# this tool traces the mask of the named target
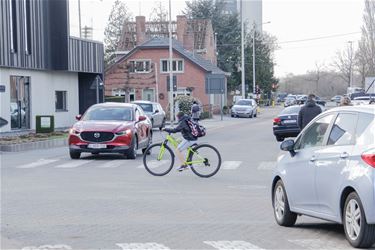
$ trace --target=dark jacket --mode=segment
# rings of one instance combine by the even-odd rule
[[[182,135],[185,140],[193,141],[197,140],[197,137],[193,136],[191,132],[191,130],[187,122],[191,118],[187,115],[183,115],[179,120],[179,122],[175,128],[166,128],[165,131],[171,133],[176,133],[181,132]]]
[[[316,105],[315,101],[307,101],[305,105],[300,109],[298,117],[298,126],[299,126],[301,130],[313,119],[319,114],[323,111],[321,109],[318,105]]]

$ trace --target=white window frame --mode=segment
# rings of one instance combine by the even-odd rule
[[[156,88],[149,88],[147,89],[142,89],[142,100],[147,100],[143,97],[145,97],[144,94],[144,92],[148,90],[152,90],[153,92],[153,97],[151,101],[151,102],[155,102],[156,97],[155,96],[155,92],[156,94],[155,89]]]
[[[128,63],[134,62],[136,67],[136,63],[143,62],[143,67],[146,68],[145,65],[146,67],[146,62],[149,62],[149,70],[147,71],[137,71],[135,66],[134,69],[136,71],[132,72],[128,72],[132,74],[146,73],[150,73],[152,70],[151,71],[152,66],[151,64],[152,60],[150,59],[137,59],[133,60],[129,60]]]
[[[176,61],[176,70],[171,72],[174,73],[184,73],[185,64],[185,60],[182,58],[173,58],[172,61],[172,66],[174,61],[175,63]],[[160,59],[160,72],[163,74],[169,73],[170,72],[169,67],[169,59]],[[167,61],[167,66],[168,70],[167,71],[163,71],[163,61]],[[182,71],[178,70],[178,62],[181,61],[182,63]]]
[[[116,88],[112,89],[112,96],[125,96],[126,92],[122,89],[121,89]]]

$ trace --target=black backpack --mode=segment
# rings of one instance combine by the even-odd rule
[[[202,137],[206,135],[206,131],[205,127],[199,124],[191,119],[187,120],[187,122],[190,129],[191,133],[194,137]]]

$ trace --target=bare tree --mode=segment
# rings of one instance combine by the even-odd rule
[[[167,22],[168,20],[168,12],[166,8],[163,4],[163,2],[159,0],[160,1],[155,1],[155,3],[149,17],[149,20],[153,22]]]
[[[336,54],[336,57],[333,62],[333,66],[335,70],[339,72],[339,76],[346,82],[348,87],[352,86],[353,80],[353,75],[355,59],[355,54],[353,49],[352,42],[348,42],[351,44],[348,44],[346,48],[342,51],[338,51]]]
[[[320,62],[315,62],[315,69],[311,71],[308,72],[308,76],[306,80],[309,81],[314,82],[315,85],[315,89],[314,90],[316,95],[320,94],[319,93],[319,84],[321,79],[323,75],[326,71],[326,67],[324,63],[325,62],[319,63]]]
[[[358,46],[359,48],[356,57],[356,67],[362,76],[363,82],[366,75],[375,75],[375,0],[365,0],[365,7],[363,17],[362,36]]]

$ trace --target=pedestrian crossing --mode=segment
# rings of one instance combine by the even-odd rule
[[[35,160],[32,162],[28,162],[20,165],[10,166],[19,169],[30,169],[46,167],[60,169],[72,169],[76,168],[85,167],[105,169],[120,168],[123,166],[130,167],[134,167],[138,169],[144,169],[144,166],[140,157],[135,161],[123,159],[86,159],[72,160],[67,157],[61,157],[59,158],[53,158],[47,159],[43,158]],[[257,166],[250,162],[249,163],[241,161],[231,160],[233,161],[227,160],[229,161],[223,161],[221,166],[221,170],[229,170],[245,169],[255,168],[262,171],[265,170],[267,171],[275,169],[276,163],[275,161],[270,161],[262,162]],[[166,163],[162,161],[156,161],[150,164],[151,168],[155,168]]]
[[[290,248],[297,249],[305,249],[316,250],[320,249],[339,250],[353,249],[345,242],[338,242],[333,240],[311,239],[297,239],[295,240],[281,240],[278,244],[281,246],[287,242],[289,247],[284,247],[284,249]],[[202,241],[200,249],[235,250],[262,250],[273,249],[274,247],[267,248],[259,246],[260,244],[255,244],[251,242],[240,240],[221,240],[217,241]],[[158,250],[187,249],[194,249],[187,246],[178,246],[172,247],[167,245],[167,244],[155,242],[127,242],[125,243],[117,243],[113,246],[109,246],[108,249],[119,250]],[[57,245],[30,246],[24,247],[20,250],[68,250],[79,249],[68,245],[62,244]],[[94,246],[90,246],[90,249],[102,249]],[[268,244],[263,242],[262,245]]]

